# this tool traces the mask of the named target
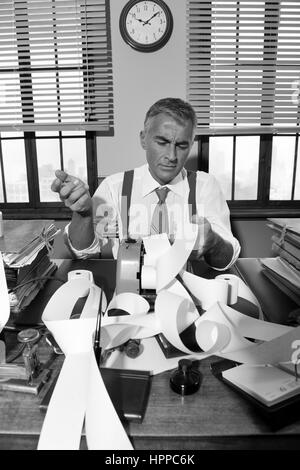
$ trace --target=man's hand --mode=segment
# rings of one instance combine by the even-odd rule
[[[204,256],[207,263],[212,266],[216,268],[222,269],[226,267],[231,261],[233,256],[233,248],[232,244],[213,231],[210,222],[204,217],[200,217],[197,215],[192,217],[192,222],[199,227],[197,240],[196,241],[195,246],[198,247],[197,252],[197,256]]]
[[[83,216],[92,214],[92,202],[90,194],[88,185],[79,179],[73,176],[69,175],[65,172],[61,170],[56,170],[55,173],[56,177],[52,183],[51,190],[58,193],[62,202],[74,212],[76,212]]]

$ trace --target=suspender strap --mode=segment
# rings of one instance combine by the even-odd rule
[[[128,238],[129,216],[129,211],[131,203],[132,185],[133,184],[134,170],[124,171],[123,185],[122,188],[121,211],[121,216],[123,231],[123,235],[126,240]]]
[[[122,188],[121,215],[123,230],[123,235],[126,240],[128,238],[129,216],[129,211],[131,203],[132,187],[133,184],[134,170],[124,171],[123,185]],[[197,214],[196,199],[196,181],[197,173],[192,171],[187,171],[187,176],[190,189],[189,193],[188,202],[191,209],[190,215],[192,216]]]
[[[190,218],[195,215],[197,214],[196,197],[196,182],[197,172],[187,170],[187,177],[190,189],[188,200],[188,202],[190,209]]]

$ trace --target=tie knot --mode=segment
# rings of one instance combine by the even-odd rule
[[[157,188],[155,191],[157,195],[159,200],[159,204],[163,204],[165,202],[168,192],[169,192],[169,188],[165,187],[161,188]]]

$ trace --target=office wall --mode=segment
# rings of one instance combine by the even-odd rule
[[[115,117],[115,135],[111,137],[99,137],[97,142],[98,152],[98,176],[105,176],[112,173],[125,170],[144,163],[144,151],[140,148],[139,135],[143,123],[145,112],[153,102],[162,97],[169,96],[186,97],[186,0],[165,0],[172,10],[174,19],[174,28],[173,33],[167,45],[160,50],[153,53],[140,53],[134,50],[124,43],[119,31],[119,16],[127,0],[110,0],[111,14],[111,28],[113,59],[114,99]],[[271,255],[270,233],[266,226],[266,220],[233,220],[233,230],[242,245],[241,257],[262,257]],[[68,252],[64,246],[62,234],[56,238],[53,256],[58,258],[68,256]],[[62,229],[66,222],[57,222]],[[192,152],[189,167],[194,168],[191,164],[194,152]]]
[[[160,50],[150,53],[142,53],[134,50],[124,42],[119,31],[119,16],[127,0],[110,0],[111,14],[111,28],[113,63],[114,105],[115,113],[115,135],[111,137],[99,137],[97,142],[98,152],[98,176],[105,176],[114,172],[121,171],[143,164],[145,160],[144,151],[140,148],[139,133],[143,125],[145,113],[152,103],[163,97],[172,96],[186,98],[186,0],[165,0],[172,10],[174,21],[173,33],[168,43]]]

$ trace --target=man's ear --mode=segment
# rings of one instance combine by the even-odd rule
[[[146,131],[142,130],[140,132],[140,142],[143,149],[146,150],[145,136],[145,132]]]

